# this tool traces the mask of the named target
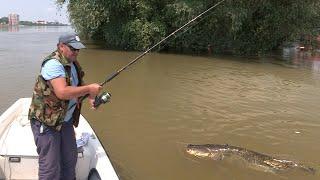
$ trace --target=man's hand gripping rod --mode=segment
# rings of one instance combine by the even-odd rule
[[[153,49],[162,43],[175,34],[183,29],[194,21],[196,20],[213,9],[224,1],[226,0],[222,0],[209,8],[205,11],[200,14],[185,24],[157,43],[150,48],[149,48],[144,52],[138,56],[136,58],[126,65],[118,70],[107,77],[104,82],[103,82],[99,85],[103,86],[110,81],[120,74],[123,71],[130,66],[135,63],[144,56],[148,53]],[[104,92],[103,93],[95,98],[94,107],[96,108],[105,103],[110,101],[111,95],[111,94]],[[82,96],[79,100],[80,103],[90,95],[88,94],[84,96]],[[70,110],[75,104],[69,108]]]

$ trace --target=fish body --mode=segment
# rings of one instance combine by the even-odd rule
[[[314,174],[316,169],[309,167],[305,166],[301,164],[288,160],[281,159],[277,158],[257,152],[240,147],[230,145],[226,144],[225,145],[221,144],[211,144],[195,145],[189,144],[186,149],[187,153],[198,157],[214,159],[215,160],[220,160],[227,156],[235,155],[243,159],[249,163],[258,166],[275,171],[287,170],[295,168]]]

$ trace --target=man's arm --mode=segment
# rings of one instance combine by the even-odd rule
[[[99,92],[101,88],[102,87],[98,84],[95,84],[97,83],[81,86],[76,87],[72,86],[68,86],[64,77],[60,77],[52,79],[51,78],[50,82],[53,87],[55,93],[58,98],[63,100],[67,100],[80,97],[85,95],[88,94],[90,98],[94,98]]]

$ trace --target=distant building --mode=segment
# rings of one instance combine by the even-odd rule
[[[38,24],[44,24],[42,25],[46,24],[46,21],[43,20],[39,20],[35,23]]]
[[[19,25],[19,15],[17,14],[9,14],[8,17],[8,24],[11,26],[15,26]]]

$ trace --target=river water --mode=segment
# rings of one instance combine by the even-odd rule
[[[86,102],[82,113],[89,121],[107,150],[117,172],[123,180],[208,180],[217,179],[221,180],[274,179],[320,179],[318,171],[314,176],[298,170],[277,173],[265,172],[257,167],[253,168],[239,159],[228,159],[217,161],[195,158],[185,153],[186,144],[228,144],[247,148],[261,153],[299,162],[312,167],[319,171],[320,131],[319,109],[320,105],[320,58],[312,57],[307,53],[292,53],[293,49],[286,49],[282,55],[271,58],[252,59],[221,56],[197,56],[151,53],[122,73],[103,88],[112,94],[111,103],[104,105],[95,111],[90,109]],[[19,97],[30,97],[42,58],[55,49],[58,37],[61,33],[73,30],[68,27],[21,27],[17,29],[8,29],[0,31],[0,53],[1,97],[0,110],[2,114]],[[87,44],[88,48],[80,52],[79,59],[86,73],[86,82],[102,82],[106,76],[125,65],[138,55],[138,52],[127,52],[104,50],[92,44]]]

